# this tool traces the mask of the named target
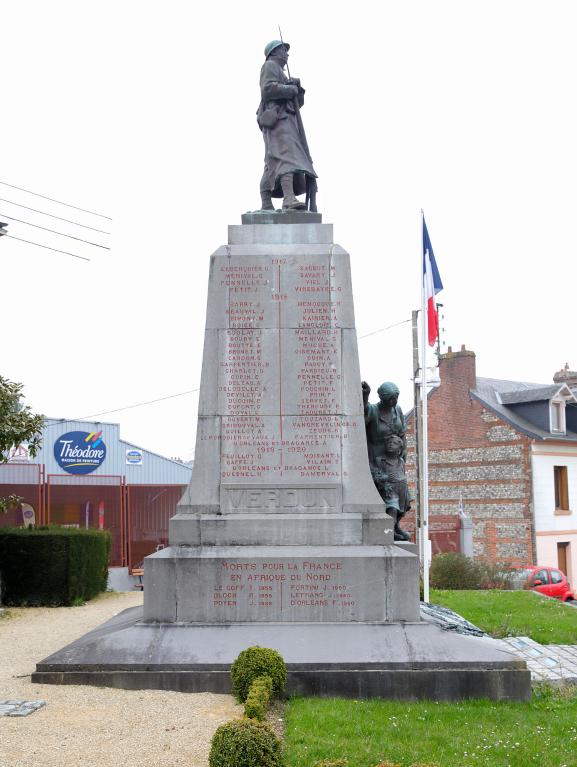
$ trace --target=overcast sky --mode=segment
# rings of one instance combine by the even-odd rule
[[[303,118],[319,181],[319,206],[325,223],[334,223],[335,240],[350,252],[358,336],[407,320],[420,301],[420,211],[423,207],[443,284],[445,345],[476,351],[478,375],[548,383],[565,362],[577,368],[575,341],[577,125],[575,95],[577,6],[573,0],[447,0],[301,3],[102,0],[19,1],[2,5],[0,180],[112,217],[112,222],[0,185],[0,217],[13,235],[91,258],[88,262],[5,238],[0,241],[2,315],[0,374],[24,383],[27,401],[38,413],[67,418],[89,416],[199,387],[209,256],[226,240],[228,223],[240,223],[241,212],[258,207],[264,145],[254,117],[259,100],[258,78],[265,44],[278,36],[278,23],[291,46],[289,66],[307,90]],[[196,425],[197,393],[101,416],[100,420],[119,421],[122,438],[169,456],[192,458]],[[405,410],[412,406],[412,355],[410,322],[359,340],[362,375],[374,388],[384,379],[398,382]],[[108,251],[8,220],[6,215],[113,247]],[[4,199],[112,233],[108,236],[16,207]]]

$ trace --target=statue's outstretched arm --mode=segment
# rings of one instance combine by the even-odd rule
[[[367,382],[363,381],[362,380],[361,384],[365,421],[367,420],[369,413],[369,408],[368,399],[370,394],[371,388]]]

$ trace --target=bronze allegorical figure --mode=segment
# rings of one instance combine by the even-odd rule
[[[399,392],[398,386],[390,382],[383,383],[378,389],[379,403],[374,405],[369,403],[368,399],[371,389],[367,382],[362,381],[362,389],[369,463],[372,477],[385,504],[387,513],[394,519],[394,541],[406,541],[410,539],[409,534],[400,528],[400,521],[410,508],[412,499],[407,484],[405,469],[406,451],[405,421],[401,408],[397,403]]]

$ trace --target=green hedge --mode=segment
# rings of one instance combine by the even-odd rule
[[[254,719],[261,721],[265,718],[267,707],[272,696],[273,688],[272,680],[268,675],[264,675],[257,678],[251,683],[244,707],[245,716]]]
[[[38,605],[50,606],[78,604],[106,590],[111,539],[109,532],[50,526],[33,528],[0,528],[0,569],[4,604],[10,605]]]
[[[240,702],[244,702],[248,695],[251,684],[259,677],[265,675],[271,678],[273,695],[278,696],[282,693],[287,681],[287,670],[282,656],[273,649],[254,646],[241,651],[231,667],[231,674],[232,692]]]
[[[268,725],[252,719],[242,719],[229,721],[217,729],[212,739],[209,757],[209,767],[282,767],[281,745],[278,739]]]

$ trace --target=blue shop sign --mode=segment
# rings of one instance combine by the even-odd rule
[[[102,439],[102,432],[96,432],[73,431],[62,435],[54,442],[54,457],[59,466],[68,473],[78,475],[83,475],[91,473],[103,463],[106,457],[106,446]]]

